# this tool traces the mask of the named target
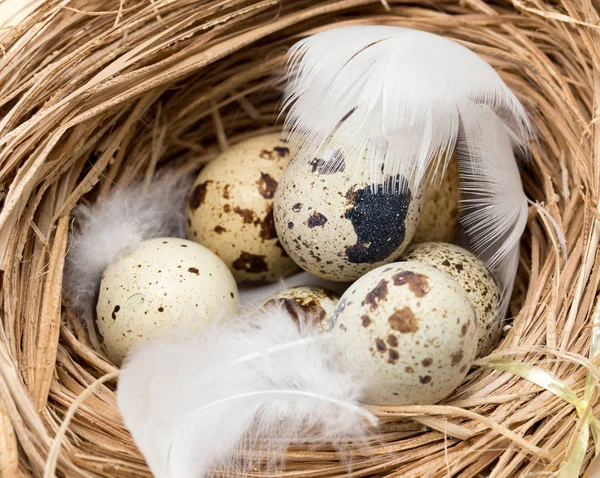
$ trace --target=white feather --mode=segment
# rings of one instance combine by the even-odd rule
[[[102,274],[105,268],[116,260],[119,255],[135,247],[144,240],[162,236],[185,237],[184,214],[184,202],[188,189],[189,179],[178,180],[168,174],[146,187],[139,182],[123,189],[114,188],[107,197],[101,198],[91,206],[81,205],[75,211],[76,225],[71,237],[66,262],[64,281],[64,289],[75,310],[89,323],[92,319],[94,303],[97,295]]]
[[[289,54],[288,79],[283,107],[288,113],[285,124],[292,144],[298,151],[298,159],[308,161],[324,150],[343,150],[346,164],[365,160],[369,163],[370,179],[374,184],[385,184],[385,177],[399,174],[407,178],[412,185],[436,178],[426,176],[428,170],[445,171],[450,153],[458,148],[463,190],[467,196],[465,230],[474,251],[486,259],[488,265],[504,288],[505,297],[510,295],[516,269],[519,240],[526,224],[527,204],[512,148],[513,144],[524,149],[530,128],[525,109],[491,66],[470,50],[452,41],[430,33],[390,26],[349,26],[325,31],[297,42]]]
[[[331,335],[322,335],[310,328],[298,327],[282,309],[271,308],[255,312],[253,316],[238,317],[210,326],[196,337],[181,340],[173,339],[154,342],[135,352],[124,364],[118,386],[118,401],[125,423],[157,478],[194,478],[240,474],[259,469],[275,472],[282,470],[282,457],[291,443],[331,443],[340,445],[350,440],[365,444],[371,426],[377,423],[376,417],[358,406],[363,381],[339,368],[336,358],[338,352]]]

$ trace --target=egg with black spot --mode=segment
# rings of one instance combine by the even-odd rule
[[[340,297],[328,289],[314,286],[297,286],[281,291],[266,299],[263,303],[263,307],[279,307],[296,322],[303,325],[308,325],[317,328],[324,333],[329,331],[330,323],[330,319],[336,307]]]
[[[259,136],[240,142],[221,154],[202,169],[192,187],[186,208],[188,237],[213,251],[225,262],[238,282],[273,282],[300,270],[280,244],[276,233],[273,214],[273,199],[281,176],[291,157],[289,148],[280,138],[280,133]]]
[[[450,160],[443,176],[433,174],[431,181],[426,187],[423,200],[423,206],[415,233],[412,239],[412,243],[418,243],[436,241],[448,242],[453,240],[458,230],[461,216],[460,207],[461,195],[459,177],[458,162],[455,153]]]
[[[436,403],[451,394],[461,383],[473,363],[477,346],[477,323],[474,309],[466,293],[457,281],[432,266],[416,262],[399,262],[379,267],[356,281],[342,296],[332,317],[332,332],[340,345],[340,361],[343,367],[367,380],[363,402],[375,405],[411,405]]]
[[[474,305],[478,317],[479,339],[477,351],[477,357],[483,356],[490,352],[497,344],[501,336],[503,323],[502,318],[497,316],[501,297],[501,290],[483,262],[472,253],[456,245],[439,242],[431,242],[411,246],[406,252],[402,260],[421,262],[433,266],[449,275],[459,282],[466,292]]]
[[[334,281],[347,282],[355,280],[367,272],[381,265],[397,260],[411,240],[418,222],[422,194],[421,189],[412,187],[402,175],[388,175],[372,186],[370,166],[366,158],[360,161],[348,161],[341,150],[326,150],[321,157],[306,161],[300,157],[293,158],[282,177],[275,196],[275,226],[282,245],[293,260],[305,270],[317,276]]]
[[[177,330],[198,331],[209,322],[230,316],[238,312],[239,296],[236,282],[226,265],[210,250],[194,242],[176,238],[158,238],[141,242],[138,246],[123,255],[105,269],[102,275],[96,310],[96,320],[97,328],[108,357],[116,364],[120,364],[130,350],[154,339],[171,335]]]

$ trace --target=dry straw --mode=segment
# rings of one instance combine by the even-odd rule
[[[2,292],[0,296],[0,476],[4,477],[56,475],[72,478],[146,476],[150,474],[123,425],[115,403],[115,367],[93,348],[85,330],[60,294],[72,207],[142,177],[149,180],[157,169],[169,164],[183,174],[194,171],[230,144],[274,125],[280,91],[276,81],[286,49],[301,36],[337,24],[383,23],[423,29],[455,38],[491,63],[526,105],[537,128],[530,161],[523,169],[524,184],[532,203],[510,324],[500,349],[471,372],[460,389],[441,406],[375,408],[384,423],[371,455],[355,450],[352,476],[476,477],[480,472],[497,478],[551,476],[574,477],[589,470],[595,451],[597,396],[592,335],[599,318],[593,314],[600,276],[599,244],[600,140],[600,18],[590,0],[498,0],[490,4],[479,0],[341,0],[325,1],[303,0],[48,0],[14,30],[8,31],[0,47],[0,251]],[[316,477],[343,476],[348,470],[333,449],[304,447],[288,450],[288,476]],[[568,256],[563,258],[551,223],[552,217],[567,237]],[[80,407],[68,409],[91,384],[111,373],[105,384],[97,383]],[[60,440],[52,444],[66,416],[72,419]]]

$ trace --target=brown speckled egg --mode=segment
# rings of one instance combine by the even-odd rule
[[[434,178],[434,182],[427,187],[424,195],[422,211],[412,242],[417,243],[435,241],[449,242],[453,239],[458,229],[460,218],[459,204],[461,197],[459,181],[458,162],[455,154],[450,161],[444,175],[441,179],[438,177]]]
[[[323,333],[329,331],[330,319],[337,305],[339,298],[336,294],[327,289],[313,286],[300,286],[284,290],[268,298],[263,304],[263,306],[281,306],[290,316],[295,321],[308,320]]]
[[[197,177],[189,197],[187,211],[188,237],[210,249],[220,257],[230,269],[238,282],[251,281],[272,282],[293,273],[299,269],[288,256],[278,240],[273,219],[273,199],[280,177],[290,158],[290,150],[280,139],[280,134],[268,134],[246,140],[232,147],[206,166]]]
[[[304,269],[315,275],[332,281],[349,282],[357,279],[370,270],[398,259],[412,238],[417,224],[421,205],[421,191],[411,189],[403,176],[387,176],[383,184],[373,188],[368,180],[369,166],[366,160],[355,162],[356,166],[346,168],[346,162],[342,151],[325,151],[322,158],[316,158],[309,163],[298,157],[292,160],[282,176],[275,198],[275,226],[281,242],[292,259]],[[337,164],[335,168],[329,167],[333,163]]]
[[[456,389],[466,375],[474,359],[477,345],[477,323],[474,309],[466,293],[457,281],[431,266],[415,262],[401,262],[382,266],[359,279],[344,293],[332,318],[332,331],[341,345],[341,358],[343,365],[367,380],[364,403],[379,405],[435,404]]]
[[[119,364],[131,349],[150,340],[171,335],[177,330],[197,331],[209,321],[218,320],[237,313],[239,297],[235,280],[226,266],[214,253],[197,243],[177,238],[159,238],[145,241],[106,268],[103,274],[96,309],[97,315],[96,324],[108,356],[115,364]]]
[[[415,261],[431,265],[451,276],[461,284],[474,305],[478,317],[479,341],[477,349],[477,357],[483,356],[490,352],[496,345],[502,333],[502,320],[496,316],[501,294],[500,290],[493,277],[483,262],[470,252],[456,245],[438,242],[432,242],[411,246],[401,259],[409,261]]]

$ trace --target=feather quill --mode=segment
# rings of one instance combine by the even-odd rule
[[[94,307],[103,271],[121,255],[134,248],[142,241],[157,237],[185,237],[184,209],[185,199],[190,183],[188,178],[178,179],[166,174],[147,187],[140,183],[136,183],[125,188],[114,188],[107,197],[101,198],[91,206],[81,205],[75,211],[76,228],[72,234],[67,256],[63,286],[65,294],[69,299],[74,309],[91,325]]]
[[[279,472],[283,465],[282,458],[289,445],[296,443],[346,443],[350,440],[366,444],[369,431],[378,419],[357,405],[363,389],[362,380],[339,368],[336,358],[338,351],[331,336],[320,334],[308,324],[297,325],[282,308],[273,307],[256,312],[251,316],[238,317],[207,327],[198,337],[157,341],[138,350],[124,364],[118,386],[118,403],[128,428],[156,478],[176,478],[243,475],[254,468]]]
[[[458,153],[462,189],[465,194],[463,225],[473,251],[485,260],[503,288],[504,296],[500,313],[505,314],[518,262],[518,243],[527,221],[527,199],[522,186],[512,147],[524,149],[531,130],[525,109],[491,66],[470,50],[448,39],[426,32],[390,26],[348,26],[325,31],[302,40],[292,47],[288,57],[288,73],[283,108],[287,113],[285,125],[291,143],[298,151],[298,159],[309,161],[320,151],[344,150],[346,166],[352,167],[352,161],[368,161],[371,181],[375,184],[382,184],[387,176],[401,174],[412,184],[436,180],[426,172],[433,170],[443,174],[453,151]],[[330,169],[339,166],[332,160]]]

